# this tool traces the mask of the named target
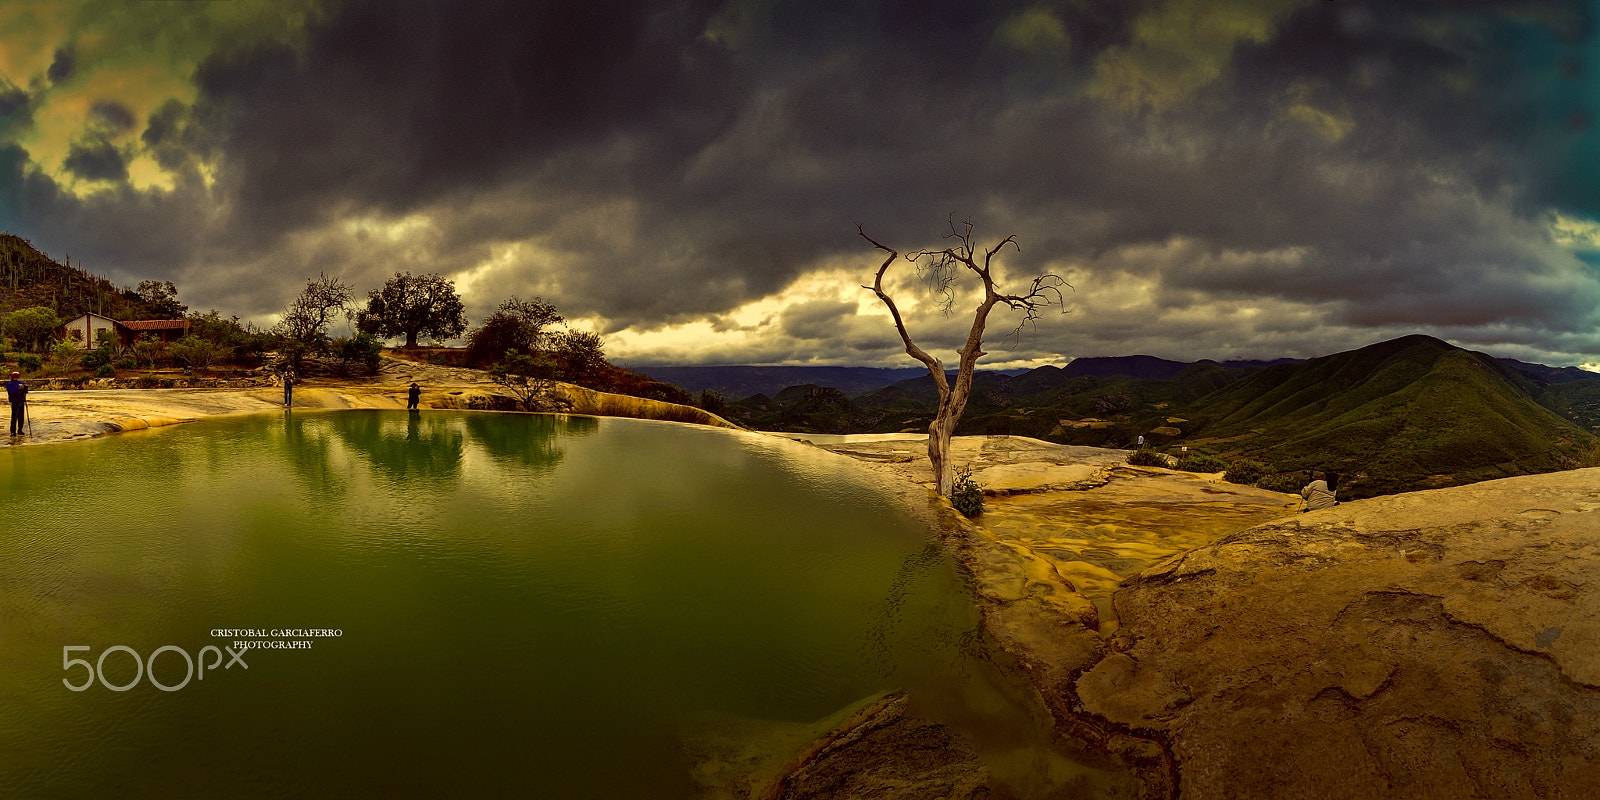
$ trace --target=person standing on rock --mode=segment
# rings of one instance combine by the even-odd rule
[[[420,386],[414,380],[410,385],[408,392],[408,410],[418,410],[419,406],[421,391]]]
[[[1332,507],[1337,504],[1335,489],[1330,486],[1330,478],[1336,486],[1337,473],[1325,473],[1321,471],[1316,471],[1311,474],[1312,480],[1299,493],[1305,501],[1304,512]]]
[[[11,407],[10,435],[19,436],[23,435],[26,418],[26,399],[29,389],[20,379],[20,372],[12,371],[10,380],[5,385]]]

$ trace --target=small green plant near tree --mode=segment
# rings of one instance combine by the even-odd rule
[[[1131,453],[1127,459],[1127,463],[1134,466],[1160,467],[1165,468],[1169,466],[1162,454],[1150,449],[1139,449]]]
[[[552,376],[555,369],[554,361],[545,356],[531,356],[508,349],[503,359],[490,370],[491,380],[511,392],[524,411],[562,411],[570,408],[570,402],[557,389]]]
[[[22,354],[17,357],[17,362],[22,371],[29,372],[36,372],[42,368],[42,360],[39,356],[32,354]]]
[[[217,359],[220,354],[220,349],[215,343],[191,334],[171,344],[170,351],[172,357],[189,368],[199,370],[209,368]]]
[[[104,351],[110,356],[120,355],[123,349],[115,332],[105,328],[95,329],[95,343],[96,349]]]
[[[94,376],[98,378],[106,378],[115,377],[116,372],[114,367],[109,363],[103,363],[94,369]]]
[[[727,410],[726,399],[722,393],[707,389],[703,389],[700,394],[697,403],[704,411],[721,416],[725,414]]]
[[[1231,483],[1246,485],[1256,485],[1268,475],[1268,468],[1261,462],[1249,459],[1240,459],[1232,464],[1227,470],[1223,479]]]
[[[100,349],[95,349],[83,353],[79,359],[81,365],[84,369],[91,370],[96,370],[103,365],[109,365],[111,359],[110,355],[107,351]]]
[[[969,518],[975,517],[983,511],[984,505],[984,497],[981,487],[972,478],[972,468],[968,466],[957,470],[954,484],[950,497],[952,504],[960,513]]]
[[[1302,473],[1298,472],[1289,472],[1268,475],[1258,480],[1255,485],[1266,490],[1293,494],[1298,492],[1306,482]]]
[[[1180,460],[1177,469],[1190,472],[1203,473],[1223,472],[1230,468],[1229,463],[1219,458],[1198,452],[1191,452],[1184,455]]]
[[[383,345],[382,341],[372,334],[365,332],[359,332],[354,336],[346,338],[342,337],[333,340],[333,352],[339,360],[338,370],[341,375],[348,374],[353,367],[359,367],[364,374],[375,374],[378,369]]]
[[[133,355],[137,361],[145,364],[152,369],[156,366],[157,362],[165,358],[167,354],[167,344],[151,334],[143,334],[134,344],[132,348]]]
[[[75,341],[69,340],[65,341],[57,341],[51,345],[51,356],[53,361],[63,366],[69,366],[76,362],[82,352]]]
[[[137,369],[137,361],[130,355],[124,355],[117,359],[113,364],[116,369],[127,370]]]

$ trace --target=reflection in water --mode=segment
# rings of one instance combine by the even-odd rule
[[[347,424],[329,426],[344,445],[392,480],[409,480],[447,483],[459,475],[466,446],[458,418],[410,413],[403,418],[377,411],[347,411]]]
[[[465,417],[465,427],[472,440],[494,458],[523,466],[545,469],[553,468],[561,462],[563,451],[559,444],[560,438],[588,436],[598,431],[599,421],[593,418],[579,416],[478,414]]]
[[[346,493],[347,475],[335,465],[325,427],[319,422],[325,415],[310,415],[285,411],[282,416],[281,444],[268,443],[265,433],[240,437],[235,441],[241,448],[254,447],[261,453],[280,448],[284,458],[290,465],[298,487],[317,501],[326,502],[342,498]]]
[[[873,693],[904,687],[977,737],[1012,728],[964,709],[983,669],[962,646],[977,624],[961,584],[921,528],[825,458],[806,449],[720,431],[629,420],[506,414],[299,411],[274,417],[235,418],[60,447],[14,448],[0,455],[2,501],[26,531],[0,540],[0,786],[9,797],[123,796],[129,785],[150,796],[497,796],[684,798],[691,773],[676,733],[685,717],[712,713],[807,724]],[[344,635],[303,650],[251,650],[247,670],[223,671],[169,694],[142,683],[126,692],[66,690],[62,646],[88,646],[87,659],[119,644],[147,656],[169,644],[196,655],[206,645],[230,644],[215,628],[338,627]],[[160,665],[169,686],[181,679],[182,659],[172,654]],[[132,680],[132,658],[119,653],[105,663],[127,669],[113,683]],[[984,707],[1008,708],[985,694]]]

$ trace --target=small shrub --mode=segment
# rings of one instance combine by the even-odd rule
[[[1241,459],[1228,468],[1224,478],[1227,482],[1246,485],[1255,485],[1267,475],[1267,467],[1260,462],[1248,459]]]
[[[42,360],[38,355],[30,354],[23,354],[18,356],[17,361],[22,370],[28,372],[34,372],[39,370],[42,366]]]
[[[109,363],[102,363],[94,370],[94,376],[98,378],[107,378],[114,377],[116,373],[114,367]]]
[[[1166,467],[1169,466],[1161,454],[1151,449],[1139,449],[1130,454],[1126,462],[1133,466]]]
[[[696,405],[712,414],[725,415],[727,410],[726,400],[723,394],[709,389],[702,389]]]
[[[114,368],[119,369],[127,370],[137,368],[137,362],[132,356],[124,356],[114,361]]]
[[[53,359],[59,363],[64,364],[70,364],[81,351],[74,340],[55,342],[51,347],[51,354]]]
[[[984,497],[980,486],[971,477],[973,471],[968,467],[957,471],[950,499],[954,508],[968,518],[974,517],[983,512]]]
[[[95,370],[104,365],[109,365],[110,361],[110,353],[104,350],[97,349],[85,352],[79,359],[83,368],[90,370]]]
[[[1202,453],[1192,452],[1183,456],[1178,465],[1178,469],[1184,471],[1202,473],[1222,472],[1230,469],[1230,465],[1225,461],[1219,458]]]
[[[1256,485],[1261,488],[1274,491],[1293,494],[1298,492],[1306,482],[1302,473],[1298,472],[1271,474],[1257,481]]]

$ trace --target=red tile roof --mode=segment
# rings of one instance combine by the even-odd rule
[[[154,330],[187,329],[190,324],[188,320],[178,319],[180,320],[143,320],[129,321],[118,323],[131,330]]]

